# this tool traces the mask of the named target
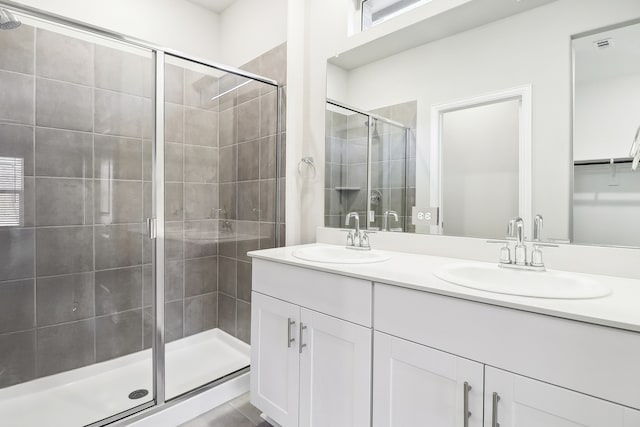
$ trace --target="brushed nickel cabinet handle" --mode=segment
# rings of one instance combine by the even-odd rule
[[[498,402],[500,401],[500,397],[497,392],[494,392],[492,396],[492,422],[491,426],[494,427],[500,427],[500,425],[498,422]]]
[[[301,354],[303,350],[303,348],[307,346],[307,345],[303,343],[303,331],[308,328],[306,327],[308,326],[304,325],[301,321],[300,325],[299,334],[299,353]]]
[[[291,348],[293,342],[295,342],[295,338],[292,335],[292,326],[295,325],[296,322],[290,318],[288,318],[288,327],[287,344],[288,348]]]
[[[469,392],[472,388],[466,380],[463,385],[463,427],[469,427],[469,419],[472,414],[469,410]]]

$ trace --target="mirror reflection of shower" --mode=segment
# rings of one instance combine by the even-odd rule
[[[325,156],[325,227],[343,227],[342,222],[346,213],[357,212],[361,220],[360,224],[370,230],[407,231],[414,228],[410,217],[415,198],[415,151],[410,148],[414,145],[416,106],[415,101],[391,105],[371,110],[358,109],[327,98]]]

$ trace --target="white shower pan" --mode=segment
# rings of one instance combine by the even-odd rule
[[[152,353],[149,349],[108,361],[0,389],[0,424],[15,427],[37,427],[59,425],[67,427],[83,426],[114,415],[151,400],[152,396]],[[172,398],[248,366],[250,361],[250,346],[219,329],[212,329],[166,344],[166,399]],[[129,400],[128,393],[139,389],[149,390],[149,395],[137,400]]]

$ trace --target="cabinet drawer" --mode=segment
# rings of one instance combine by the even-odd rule
[[[254,258],[252,270],[252,290],[258,292],[314,310],[362,325],[371,328],[372,314],[372,282],[293,266]]]
[[[640,334],[611,328],[433,294],[386,285],[375,284],[374,328],[383,332],[539,380],[640,409],[640,364],[637,359],[640,352]]]

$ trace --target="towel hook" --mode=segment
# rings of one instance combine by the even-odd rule
[[[303,174],[302,166],[305,165],[309,167],[313,172],[312,173],[312,178],[315,178],[317,173],[314,158],[309,156],[305,156],[307,157],[302,157],[298,164],[298,172],[300,175],[304,175]]]

